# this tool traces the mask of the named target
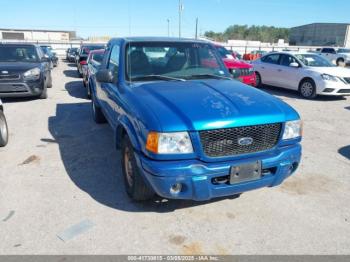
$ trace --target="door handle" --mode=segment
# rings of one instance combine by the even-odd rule
[[[263,69],[265,69],[265,67],[260,67]]]
[[[279,72],[280,72],[284,71],[281,69],[276,70]]]

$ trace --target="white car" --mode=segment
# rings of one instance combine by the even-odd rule
[[[320,48],[316,49],[316,53],[320,54],[322,56],[332,63],[339,66],[344,66],[350,62],[350,54],[344,51],[347,50],[342,48],[337,51],[333,48],[326,47],[324,48]]]
[[[298,90],[304,98],[314,98],[318,95],[326,95],[339,96],[350,95],[350,69],[341,67],[337,67],[318,54],[310,53],[276,52],[265,55],[252,63],[256,72],[256,78],[257,86],[261,86],[263,84],[281,87],[294,90]]]

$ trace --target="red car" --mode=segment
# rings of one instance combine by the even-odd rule
[[[235,78],[239,80],[248,85],[255,86],[256,86],[256,76],[252,65],[239,60],[234,58],[234,56],[226,48],[222,46],[217,45],[215,46],[223,60],[223,61],[230,72],[234,77]]]
[[[101,62],[102,62],[105,50],[104,49],[100,49],[98,50],[94,50],[90,52],[89,53],[87,60],[82,63],[81,62],[82,68],[83,83],[84,87],[87,87],[89,76],[92,72],[93,71],[100,66]]]

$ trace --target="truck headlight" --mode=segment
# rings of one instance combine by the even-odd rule
[[[34,68],[32,69],[31,69],[27,71],[23,74],[24,78],[28,80],[28,79],[31,80],[36,80],[40,78],[40,72],[41,74],[40,68]]]
[[[186,154],[193,153],[193,149],[190,137],[188,132],[179,132],[167,133],[149,132],[147,139],[146,148],[147,150],[156,154]]]
[[[282,139],[285,140],[301,137],[302,135],[302,121],[300,120],[296,120],[294,121],[288,121],[286,122]]]
[[[334,76],[327,74],[322,74],[321,76],[323,80],[327,81],[331,81],[336,82],[338,81],[338,78]]]

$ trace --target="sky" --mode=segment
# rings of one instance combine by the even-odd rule
[[[0,28],[68,30],[75,30],[79,36],[85,37],[92,36],[168,36],[168,18],[171,36],[178,36],[178,0],[69,0],[0,0]],[[198,31],[202,33],[210,30],[222,32],[229,26],[234,24],[263,25],[281,27],[291,27],[314,22],[331,22],[350,23],[349,11],[350,7],[350,0],[334,0],[330,2],[325,0],[250,0],[246,1],[238,0],[182,0],[184,8],[182,12],[182,37],[193,37],[195,33],[195,22],[197,17],[199,22]]]

